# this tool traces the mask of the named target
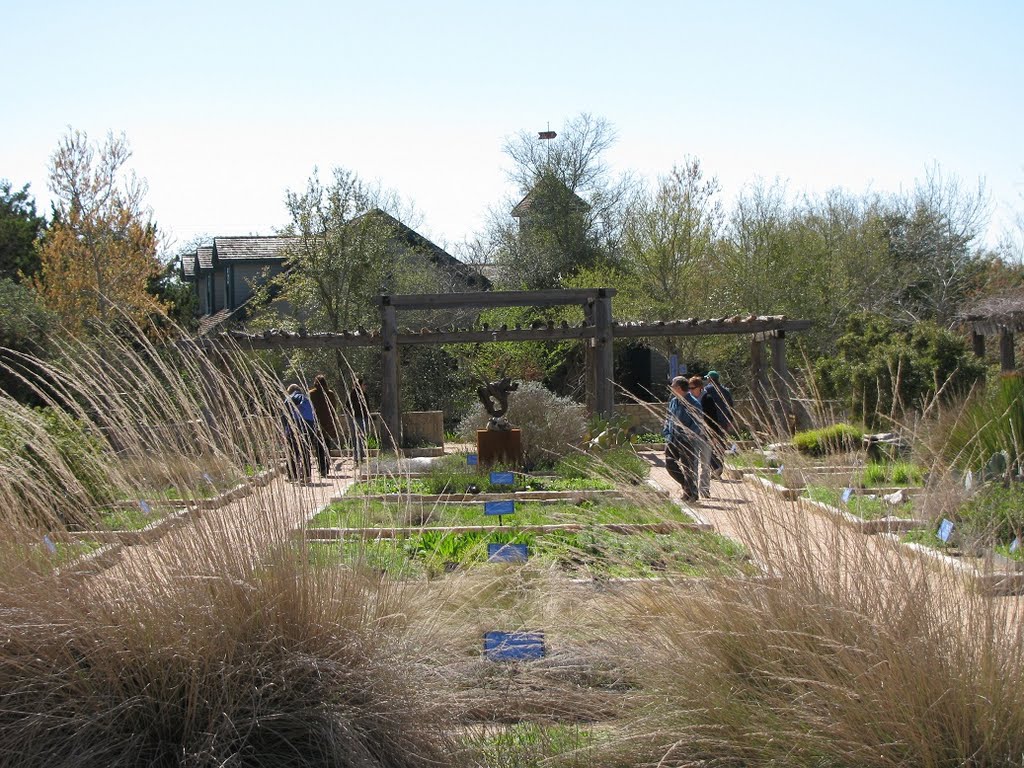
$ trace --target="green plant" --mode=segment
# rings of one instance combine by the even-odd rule
[[[860,447],[864,434],[863,429],[844,423],[838,423],[823,428],[808,430],[796,433],[792,440],[794,446],[802,453],[813,456],[822,456],[833,453],[853,451]]]
[[[867,465],[861,474],[860,483],[863,487],[875,487],[888,485],[903,486],[919,486],[923,484],[926,472],[919,466],[911,462],[900,461],[891,463],[872,462]]]
[[[523,468],[530,471],[553,466],[559,458],[575,450],[584,436],[586,428],[585,409],[579,404],[567,398],[557,396],[537,382],[526,381],[520,384],[519,389],[510,396],[509,407],[506,417],[511,425],[521,430]],[[460,424],[458,431],[464,441],[471,442],[475,440],[476,431],[485,427],[489,418],[481,404],[476,403]]]
[[[1020,465],[1024,456],[1024,378],[1018,373],[1001,374],[996,385],[987,391],[978,391],[968,404],[960,418],[950,431],[943,445],[943,455],[955,465],[964,470],[981,471],[994,455],[1001,454],[1007,458],[1006,465],[1007,470]]]

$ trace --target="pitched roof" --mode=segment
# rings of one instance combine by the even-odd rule
[[[196,259],[196,267],[197,271],[202,270],[209,270],[213,268],[213,250],[212,246],[201,246],[195,251]]]
[[[299,238],[284,236],[242,236],[240,237],[214,237],[213,250],[216,261],[271,260],[282,259],[284,248]]]
[[[196,256],[195,251],[191,253],[183,254],[181,258],[181,269],[182,279],[186,281],[191,281],[195,279],[196,265]]]

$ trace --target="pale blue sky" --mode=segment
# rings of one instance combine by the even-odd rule
[[[755,178],[783,178],[792,193],[842,187],[854,193],[908,189],[934,162],[972,186],[985,178],[996,216],[990,238],[1024,207],[1024,52],[1024,2],[687,2],[526,2],[495,4],[438,0],[431,3],[274,2],[3,2],[1,37],[7,65],[0,123],[0,177],[30,186],[42,209],[47,209],[46,165],[67,125],[100,139],[109,130],[126,132],[134,150],[133,168],[150,183],[148,199],[167,242],[182,243],[196,234],[269,234],[287,222],[284,190],[302,188],[313,167],[343,166],[396,191],[416,205],[423,233],[448,247],[482,229],[485,211],[512,191],[506,180],[502,141],[520,130],[560,129],[565,120],[585,111],[613,123],[619,139],[609,157],[614,167],[654,178],[691,154],[721,180],[725,204]]]

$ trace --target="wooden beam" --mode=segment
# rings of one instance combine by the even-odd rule
[[[468,307],[485,308],[515,306],[554,306],[574,304],[582,304],[589,300],[604,296],[612,297],[618,292],[613,288],[595,288],[591,289],[554,289],[534,291],[499,291],[461,292],[437,294],[414,294],[382,295],[377,298],[379,303],[388,303],[398,309],[434,309]]]
[[[751,343],[751,379],[752,397],[756,419],[762,419],[766,417],[767,407],[767,400],[766,393],[767,387],[764,354],[765,342],[754,338]]]
[[[783,434],[787,434],[791,432],[790,416],[792,415],[791,384],[786,357],[786,342],[784,333],[780,333],[769,340],[771,350],[773,379],[772,383],[777,401],[777,411],[780,417],[780,427]]]
[[[715,320],[687,320],[650,324],[612,324],[612,334],[617,338],[670,337],[734,334],[749,334],[757,336],[759,340],[769,339],[780,332],[805,330],[811,326],[811,321],[764,319],[752,321],[734,322]],[[580,340],[594,338],[597,333],[588,315],[588,325],[532,329],[478,329],[454,331],[432,330],[418,333],[404,332],[397,335],[399,345],[409,344],[414,345],[500,342]],[[227,341],[252,350],[269,350],[339,348],[378,346],[382,344],[381,333],[368,333],[296,335],[229,335]],[[218,346],[219,338],[212,340],[212,346]]]

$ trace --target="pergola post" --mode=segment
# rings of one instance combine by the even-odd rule
[[[1006,327],[1001,327],[999,339],[1000,347],[1000,360],[1002,372],[1011,372],[1015,370],[1014,333]]]
[[[767,412],[767,401],[766,397],[767,381],[764,359],[765,342],[755,334],[751,344],[751,376],[752,400],[754,407],[754,413],[757,418],[763,418]]]
[[[398,332],[396,311],[390,300],[390,296],[380,296],[381,310],[382,387],[382,397],[381,414],[385,433],[382,437],[393,449],[399,449],[402,442],[399,379],[399,348],[397,338]]]
[[[985,335],[976,331],[972,331],[972,346],[974,355],[979,359],[983,360],[985,356],[985,350],[986,344]]]
[[[597,413],[606,418],[611,418],[614,414],[614,353],[611,298],[604,289],[600,289],[595,304],[595,325],[596,331],[594,353],[595,403]]]
[[[791,397],[790,380],[786,358],[785,343],[785,334],[782,330],[773,334],[770,339],[771,354],[772,358],[773,383],[781,419],[781,426],[788,430],[790,429],[790,417],[793,412]]]
[[[596,349],[596,340],[591,338],[584,341],[585,392],[585,402],[588,413],[595,413],[597,409]],[[582,304],[585,326],[596,326],[596,312],[595,301],[591,299]]]

